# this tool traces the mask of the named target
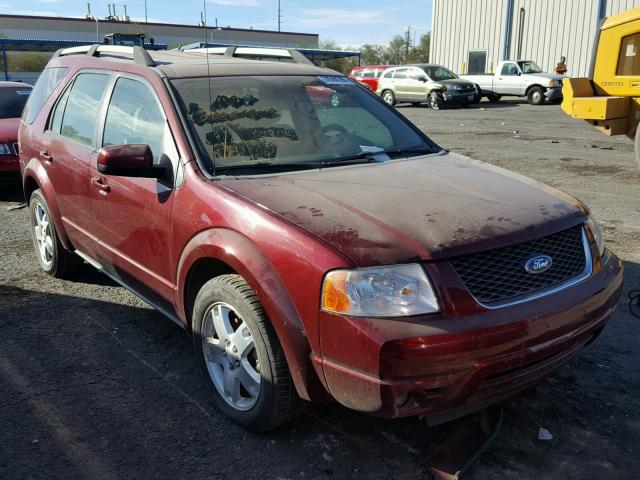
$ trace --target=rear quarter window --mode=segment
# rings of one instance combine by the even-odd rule
[[[35,85],[24,108],[22,118],[25,123],[31,124],[35,119],[49,97],[68,72],[68,68],[64,67],[58,67],[56,68],[47,68],[43,71]]]

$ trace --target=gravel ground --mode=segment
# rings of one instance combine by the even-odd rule
[[[20,201],[20,193],[3,188],[0,192],[0,479],[78,478],[246,478],[301,479],[305,478],[404,479],[427,478],[422,464],[429,443],[437,432],[417,418],[390,421],[371,418],[336,406],[313,406],[295,422],[269,434],[249,434],[218,415],[197,369],[188,337],[177,327],[123,289],[87,267],[72,281],[54,280],[39,272],[30,239],[26,209],[7,210]],[[625,294],[613,319],[600,338],[572,362],[551,375],[543,383],[504,403],[505,420],[499,436],[464,478],[482,479],[595,478],[640,478],[640,360],[638,352],[637,320],[630,315]],[[640,287],[640,207],[638,192],[640,174],[634,165],[631,141],[602,136],[584,123],[567,118],[556,105],[533,107],[516,101],[440,112],[400,106],[399,110],[446,148],[528,175],[583,199],[603,225],[608,244],[626,263],[626,290]],[[537,440],[539,426],[553,433],[552,441]]]

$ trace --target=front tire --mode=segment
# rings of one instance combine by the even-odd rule
[[[534,105],[540,105],[544,104],[545,100],[544,91],[542,87],[532,87],[527,93],[527,100],[529,104]]]
[[[247,429],[256,432],[270,430],[292,419],[301,412],[302,402],[298,396],[279,340],[258,299],[251,287],[238,275],[222,275],[206,282],[196,297],[193,314],[193,336],[194,348],[202,369],[212,388],[214,399],[219,410],[233,421]]]
[[[395,106],[396,101],[394,93],[390,90],[385,90],[384,92],[383,90],[381,97],[384,102],[388,105],[393,107],[394,106]]]
[[[492,93],[488,93],[490,94],[487,94],[487,98],[490,103],[495,103],[499,102],[502,97],[500,95]]]
[[[439,110],[443,107],[443,102],[440,96],[437,92],[432,92],[429,96],[429,105],[431,109],[435,110]]]
[[[66,277],[77,269],[81,262],[76,258],[74,254],[66,250],[59,241],[59,236],[57,232],[47,203],[41,190],[37,189],[32,194],[29,200],[29,206],[33,240],[37,258],[41,268],[46,273],[54,277],[61,278]]]

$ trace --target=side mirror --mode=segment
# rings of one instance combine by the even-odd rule
[[[163,178],[166,173],[166,168],[162,166],[153,166],[153,155],[149,146],[141,144],[131,144],[129,145],[119,145],[104,147],[99,151],[97,161],[98,171],[103,174],[108,175],[131,177],[154,178]]]
[[[422,82],[426,83],[428,80],[426,76],[422,76],[424,77],[418,77],[418,80]]]
[[[521,70],[520,72],[519,70],[516,74],[517,76],[521,76],[522,74]]]

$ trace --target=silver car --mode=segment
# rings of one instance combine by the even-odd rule
[[[380,77],[376,93],[388,104],[392,106],[401,102],[407,102],[416,106],[425,102],[433,109],[438,110],[447,104],[453,104],[465,106],[470,104],[479,102],[481,98],[479,90],[474,83],[460,78],[454,73],[442,66],[429,64],[415,64],[389,68]]]

